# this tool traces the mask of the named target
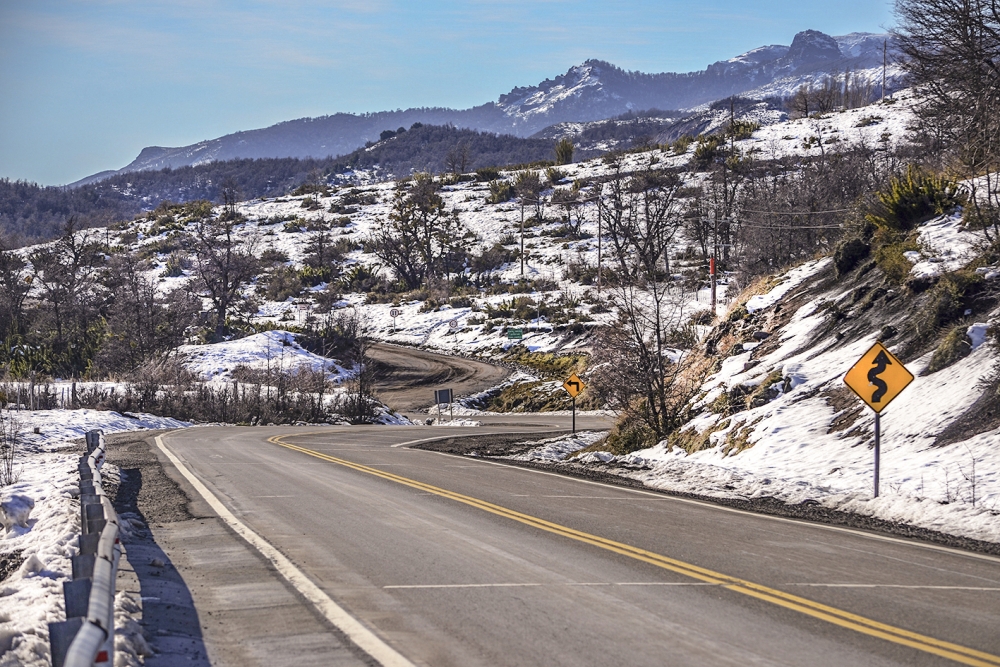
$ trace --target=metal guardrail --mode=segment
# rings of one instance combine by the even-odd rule
[[[81,458],[79,466],[80,482],[81,534],[79,538],[79,555],[72,557],[72,581],[64,583],[66,621],[49,624],[50,647],[53,667],[74,667],[113,666],[114,654],[114,611],[115,583],[122,550],[119,539],[119,521],[111,502],[104,493],[100,472],[105,459],[105,444],[103,432],[96,430],[86,433],[87,455]]]

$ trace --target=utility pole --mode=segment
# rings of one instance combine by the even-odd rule
[[[523,281],[525,274],[525,266],[524,243],[524,198],[521,196],[521,204],[520,208],[521,212],[520,227],[520,272],[521,278]]]
[[[716,214],[714,218],[713,251],[710,260],[711,301],[711,309],[713,320],[717,315],[717,276],[716,276],[718,256],[718,215]]]
[[[597,272],[597,285],[598,293],[600,293],[602,288],[602,221],[599,211],[598,214],[598,252],[597,265],[598,263]]]
[[[716,267],[716,261],[715,254],[713,251],[713,256],[710,260],[710,270],[711,292],[711,309],[713,317],[715,317],[717,310],[717,290]]]
[[[887,40],[884,40],[883,45],[883,62],[882,79],[881,96],[881,100],[884,104],[885,98],[886,80],[887,58]]]

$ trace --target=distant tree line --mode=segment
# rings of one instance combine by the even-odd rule
[[[500,135],[449,126],[422,125],[417,123],[407,131],[384,132],[380,141],[336,161],[332,173],[354,169],[369,169],[377,165],[384,171],[401,178],[415,172],[438,173],[469,172],[483,167],[522,164],[554,159],[553,141],[549,139],[526,139],[508,135]],[[578,151],[576,159],[585,159],[599,153]]]
[[[378,164],[383,175],[405,176],[417,171],[436,173],[455,170],[456,165],[463,171],[485,166],[528,163],[553,158],[553,142],[458,129],[453,127],[415,124],[411,129],[386,130],[378,143],[339,158],[313,159],[279,158],[230,160],[173,169],[127,172],[79,187],[45,187],[23,181],[0,180],[0,233],[9,245],[20,246],[49,240],[58,237],[70,216],[78,229],[102,226],[154,209],[163,201],[182,203],[198,200],[220,201],[224,182],[233,181],[245,199],[286,195],[307,182],[317,182],[332,175],[353,169],[368,169]],[[577,159],[592,155],[578,152]]]

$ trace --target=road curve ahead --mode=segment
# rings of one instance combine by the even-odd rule
[[[661,665],[1000,665],[1000,559],[849,530],[745,513],[703,503],[406,447],[415,440],[509,430],[518,427],[486,426],[476,429],[419,427],[371,428],[197,428],[169,433],[160,440],[182,467],[242,525],[296,568],[299,576],[406,664],[446,667]]]
[[[508,369],[472,359],[435,353],[424,350],[376,343],[370,350],[369,357],[374,361],[376,370],[376,391],[380,400],[394,410],[402,412],[432,406],[435,389],[452,388],[456,397],[476,393],[497,385],[511,373]]]

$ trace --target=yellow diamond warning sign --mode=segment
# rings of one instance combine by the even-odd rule
[[[846,384],[878,414],[907,386],[913,381],[914,377],[897,358],[888,351],[879,341],[849,370],[844,379]]]
[[[585,383],[574,373],[564,382],[562,386],[570,395],[573,398],[579,395],[586,387]]]

